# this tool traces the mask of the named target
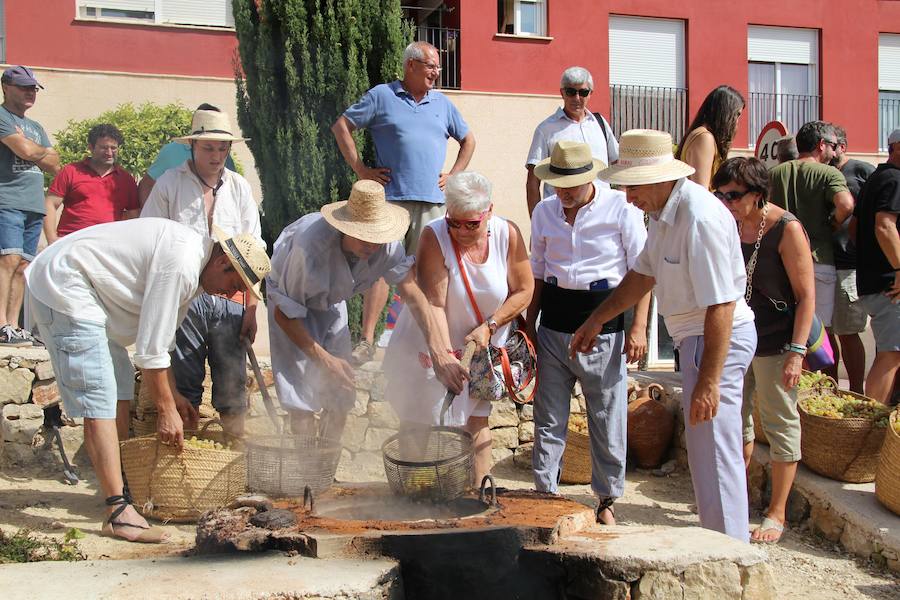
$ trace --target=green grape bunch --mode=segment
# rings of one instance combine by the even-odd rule
[[[812,394],[800,400],[801,407],[809,414],[832,419],[842,419],[846,418],[863,419],[873,421],[876,427],[887,427],[891,410],[888,406],[873,400],[862,400],[848,394],[841,394],[837,391],[821,389],[818,394]]]
[[[201,439],[193,436],[183,442],[187,448],[188,447],[200,449],[215,450],[231,450],[231,444],[229,443],[223,444],[210,439]]]

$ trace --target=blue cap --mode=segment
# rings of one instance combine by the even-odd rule
[[[4,71],[0,80],[3,83],[19,86],[35,86],[41,89],[44,89],[35,78],[32,70],[27,67],[21,65],[8,68]]]

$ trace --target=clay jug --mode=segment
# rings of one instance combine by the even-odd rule
[[[660,384],[652,383],[640,392],[637,398],[628,405],[627,428],[627,445],[635,457],[639,468],[655,468],[660,464],[670,445],[674,429],[674,416],[661,400],[665,393],[664,389]]]

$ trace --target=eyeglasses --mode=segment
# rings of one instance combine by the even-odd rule
[[[583,89],[578,89],[570,87],[566,87],[563,91],[567,97],[573,97],[577,95],[583,98],[585,98],[591,94],[592,90],[587,88]]]
[[[745,196],[750,193],[750,190],[746,190],[742,191],[735,190],[730,192],[721,192],[717,190],[712,193],[716,198],[723,202],[729,203],[733,203],[741,199]]]
[[[829,145],[835,151],[836,151],[839,145],[839,143],[835,141],[826,140],[822,140],[825,144]]]
[[[443,70],[441,66],[431,63],[425,61],[420,59],[413,59],[424,65],[425,69],[431,71],[439,73]]]
[[[445,215],[445,220],[449,229],[458,229],[462,227],[469,231],[474,231],[478,229],[493,207],[491,205],[481,213],[478,219],[470,220],[459,220],[450,218],[449,215]]]

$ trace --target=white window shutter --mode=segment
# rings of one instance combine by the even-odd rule
[[[788,63],[813,65],[818,64],[818,30],[782,27],[757,26],[751,25],[748,29],[748,61],[753,62]]]
[[[609,63],[610,85],[629,85],[685,88],[684,47],[684,22],[680,20],[648,18],[610,15],[609,20]]]
[[[879,34],[878,75],[879,90],[900,91],[900,35],[894,34]]]
[[[158,22],[165,23],[206,26],[233,27],[234,25],[231,0],[161,0],[161,15],[158,15]]]
[[[108,9],[132,11],[145,12],[153,13],[155,10],[155,0],[79,0],[79,6],[96,8],[101,9]]]

